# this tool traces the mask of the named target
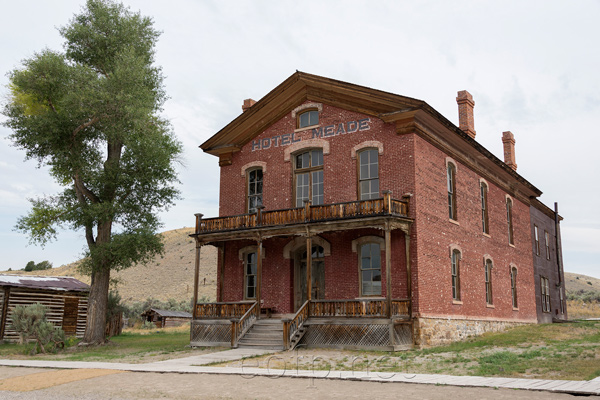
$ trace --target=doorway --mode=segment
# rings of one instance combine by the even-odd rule
[[[294,311],[297,311],[307,299],[307,256],[306,245],[296,251],[294,258]],[[311,298],[316,300],[325,298],[325,281],[324,272],[325,267],[324,260],[324,250],[322,246],[317,245],[313,245],[311,255],[312,259],[311,280]]]

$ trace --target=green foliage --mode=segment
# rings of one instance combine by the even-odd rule
[[[174,311],[183,311],[192,313],[192,298],[188,301],[182,300],[181,302],[174,299],[169,299],[165,302],[159,300],[154,298],[148,298],[143,302],[135,302],[131,304],[124,304],[124,316],[129,319],[129,325],[132,326],[135,322],[141,320],[141,314],[151,308]],[[208,299],[201,298],[198,302],[208,301]]]
[[[171,206],[179,196],[175,166],[182,149],[171,129],[169,122],[159,115],[166,97],[161,69],[154,65],[154,50],[159,34],[150,18],[144,17],[111,0],[88,0],[84,9],[59,31],[65,40],[63,52],[45,49],[22,61],[22,65],[8,74],[10,94],[2,113],[8,118],[2,124],[13,131],[9,137],[15,146],[24,150],[27,158],[48,166],[52,177],[65,188],[59,194],[31,199],[31,211],[17,221],[16,229],[28,234],[31,242],[43,245],[55,238],[59,227],[84,231],[87,242],[86,257],[80,268],[93,276],[92,285],[106,286],[111,270],[119,270],[137,263],[145,263],[163,251],[163,244],[156,231],[161,226],[156,213]],[[100,308],[98,315],[105,314],[107,292],[91,289],[90,306]],[[93,342],[102,337],[103,324],[95,322]]]
[[[36,264],[34,261],[29,261],[24,269],[26,271],[46,270],[52,268],[52,263],[46,260]]]
[[[21,305],[14,307],[12,314],[12,328],[20,335],[22,343],[28,340],[32,339],[36,341],[36,345],[33,350],[35,352],[38,350],[45,354],[47,349],[53,350],[59,347],[64,347],[65,336],[63,330],[55,326],[46,319],[46,307],[38,302],[27,306]],[[49,343],[51,347],[47,348]]]
[[[144,321],[141,326],[141,329],[149,330],[157,328],[156,327],[156,326],[153,322],[149,321]]]
[[[578,300],[582,301],[586,303],[591,303],[593,302],[600,303],[600,291],[592,290],[581,290],[574,291],[567,291],[567,300]]]
[[[120,314],[125,312],[126,308],[122,303],[121,295],[117,292],[109,291],[107,309],[107,320],[108,320]]]

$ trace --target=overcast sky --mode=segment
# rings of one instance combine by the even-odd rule
[[[600,183],[597,155],[600,139],[600,2],[596,1],[280,1],[257,1],[129,0],[125,4],[154,19],[156,28],[163,32],[157,47],[157,64],[163,67],[169,99],[164,112],[185,148],[180,174],[183,199],[162,216],[165,230],[194,225],[194,212],[218,216],[218,159],[202,153],[198,146],[241,113],[242,100],[248,98],[259,99],[297,70],[424,100],[458,126],[456,92],[467,89],[474,96],[476,140],[503,160],[501,134],[508,129],[515,135],[518,172],[545,193],[540,199],[551,208],[556,200],[563,218],[562,231],[565,270],[600,277]],[[28,261],[50,260],[56,267],[79,259],[85,243],[81,232],[62,231],[57,240],[42,248],[28,244],[28,237],[13,230],[18,217],[28,213],[28,198],[59,192],[44,168],[37,169],[34,161],[24,162],[24,152],[12,147],[6,138],[11,132],[0,126],[0,270],[23,268]],[[19,66],[21,60],[46,47],[61,51],[63,41],[56,28],[65,25],[84,4],[84,0],[28,1],[4,3],[0,15],[0,102],[6,99],[7,72]]]

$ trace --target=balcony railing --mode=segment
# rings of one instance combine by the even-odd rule
[[[196,222],[196,233],[198,234],[232,230],[279,226],[304,223],[311,223],[345,219],[391,215],[395,216],[408,217],[409,200],[393,200],[387,192],[382,198],[321,205],[311,205],[307,202],[306,207],[265,211],[259,209],[256,213],[204,219],[199,215]]]

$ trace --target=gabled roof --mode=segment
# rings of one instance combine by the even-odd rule
[[[35,276],[17,275],[0,275],[0,286],[18,287],[43,290],[72,291],[89,291],[89,286],[86,284],[74,278],[70,277]]]
[[[523,201],[540,196],[542,192],[442,115],[424,101],[345,82],[297,71],[205,142],[199,146],[203,151],[216,156],[223,156],[237,152],[245,145],[292,110],[307,100],[326,104],[376,117],[388,123],[395,123],[398,133],[415,132],[464,162],[476,171],[492,180],[504,188],[509,193],[513,192]]]
[[[243,146],[293,109],[307,100],[325,103],[349,110],[379,117],[384,114],[421,108],[427,104],[423,101],[345,82],[297,71],[261,99],[248,110],[239,116],[218,132],[200,146],[206,152],[215,155],[239,150]]]

